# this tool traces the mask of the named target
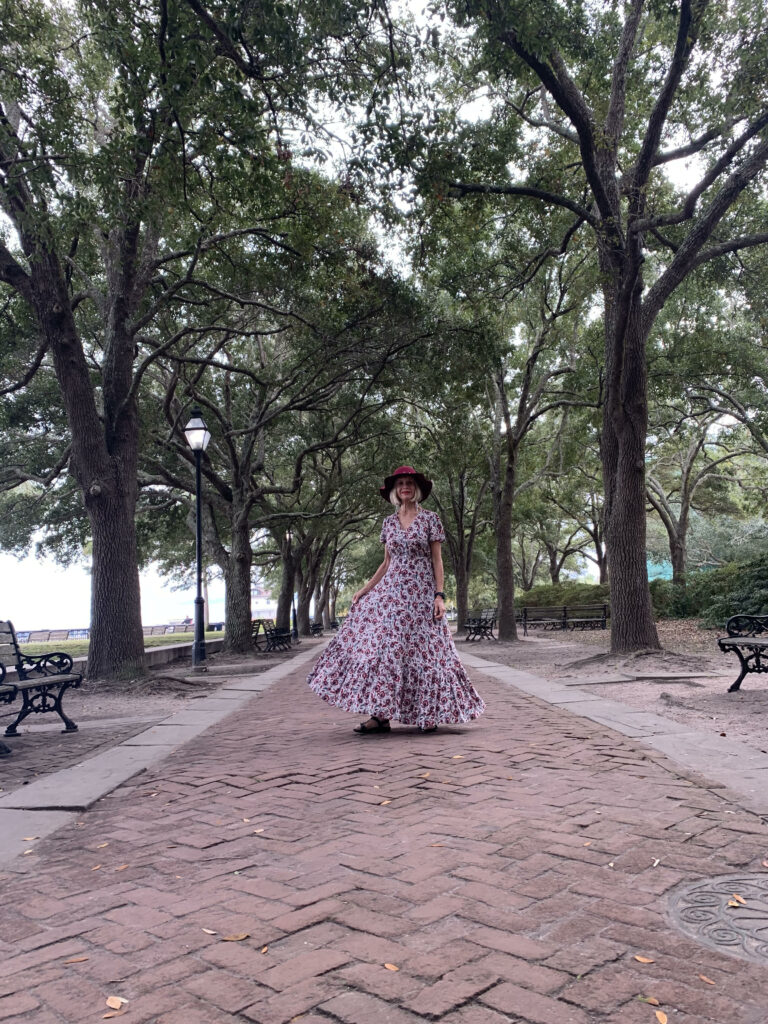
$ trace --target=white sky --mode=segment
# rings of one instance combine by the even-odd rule
[[[0,592],[3,596],[3,603],[0,607],[0,619],[10,619],[17,630],[84,628],[90,625],[90,575],[86,568],[80,565],[64,568],[49,560],[37,559],[33,556],[20,560],[0,551]],[[194,587],[184,590],[172,590],[154,569],[141,573],[142,619],[144,625],[159,625],[194,616]],[[210,622],[224,621],[224,587],[222,581],[213,581],[209,586]],[[257,609],[254,602],[254,614],[275,614]]]

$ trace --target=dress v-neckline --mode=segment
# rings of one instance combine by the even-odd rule
[[[400,522],[399,514],[395,513],[398,523],[399,528],[403,533],[407,533],[411,528],[421,513],[421,509],[418,509],[416,514],[413,519],[408,526],[409,527],[404,527],[401,521]]]

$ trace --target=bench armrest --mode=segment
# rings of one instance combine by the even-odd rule
[[[726,631],[729,637],[741,637],[756,636],[764,633],[768,633],[768,616],[743,614],[737,614],[728,619],[726,626]]]
[[[53,676],[71,673],[73,665],[73,658],[65,652],[52,652],[47,654],[36,656],[24,654],[19,661],[18,667],[20,679],[25,678],[30,674],[46,676]]]

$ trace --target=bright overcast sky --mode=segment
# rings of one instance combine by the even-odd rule
[[[64,568],[51,561],[30,556],[20,561],[10,555],[0,552],[0,583],[4,597],[0,619],[10,619],[17,630],[84,628],[90,625],[90,576],[86,568],[80,565]],[[194,616],[194,587],[183,591],[171,590],[156,572],[150,570],[141,574],[142,620],[144,625],[160,625]],[[222,621],[224,617],[224,590],[222,582],[214,582],[209,586],[210,622]]]

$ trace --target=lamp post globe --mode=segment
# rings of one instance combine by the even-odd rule
[[[202,529],[201,506],[201,458],[209,443],[211,436],[199,409],[192,409],[189,421],[184,429],[185,438],[195,457],[195,473],[196,515],[195,519],[196,533],[196,588],[194,626],[193,665],[198,666],[206,660],[206,653],[204,627],[204,600],[202,596]]]

